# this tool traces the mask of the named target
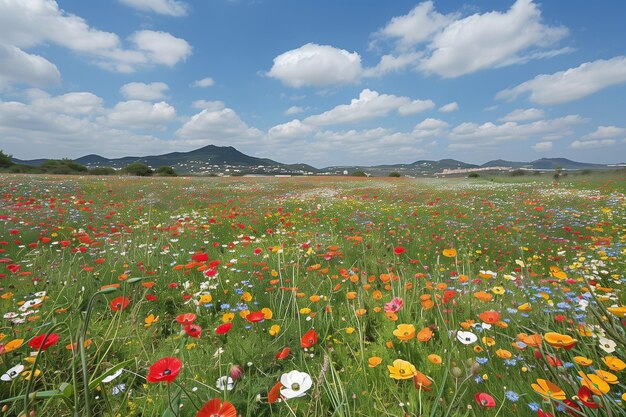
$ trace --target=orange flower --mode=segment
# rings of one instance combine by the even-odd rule
[[[377,367],[381,362],[382,364],[382,358],[375,356],[374,357],[370,357],[368,360],[368,367],[373,368]]]
[[[488,311],[487,311],[480,313],[479,317],[484,323],[493,324],[494,324],[499,321],[500,317],[500,313],[496,311],[492,310]]]
[[[533,347],[538,347],[540,346],[542,342],[542,338],[540,334],[527,335],[523,333],[517,335],[518,339],[527,345]]]
[[[567,277],[566,273],[561,270],[562,269],[557,266],[550,266],[550,275],[558,279],[565,280]]]
[[[553,399],[558,401],[562,401],[566,399],[566,395],[564,391],[559,387],[553,383],[547,380],[543,379],[537,379],[537,383],[530,384],[533,390],[540,394],[545,400]]]
[[[554,332],[549,332],[544,335],[544,340],[549,344],[556,349],[563,348],[569,350],[574,347],[577,342],[578,341],[570,336]]]
[[[430,328],[426,327],[419,331],[417,335],[417,339],[421,342],[428,342],[432,338],[434,334]]]
[[[604,381],[601,377],[595,374],[586,374],[579,370],[579,374],[582,378],[582,385],[588,388],[596,395],[602,396],[610,391],[610,387],[608,383]]]
[[[488,293],[484,291],[479,291],[475,293],[474,292],[474,297],[480,300],[485,302],[489,301],[493,299],[493,295]]]
[[[418,390],[430,391],[431,390],[430,386],[432,385],[432,381],[425,375],[419,371],[416,371],[416,373],[413,378],[415,387]]]
[[[415,337],[415,327],[411,324],[399,324],[395,330],[393,331],[393,335],[397,337],[400,341],[408,341]]]
[[[457,253],[456,249],[450,248],[442,250],[442,254],[443,256],[451,258],[456,257]]]
[[[436,354],[430,354],[429,356],[428,354],[428,359],[431,363],[436,364],[441,364],[442,362],[442,357]]]

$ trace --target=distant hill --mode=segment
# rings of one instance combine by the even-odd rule
[[[360,169],[369,175],[384,176],[396,171],[403,175],[416,176],[428,176],[458,170],[457,175],[474,170],[484,171],[493,168],[504,172],[508,169],[551,170],[560,167],[564,170],[605,169],[611,167],[603,164],[582,163],[563,158],[543,158],[530,162],[518,162],[499,159],[490,161],[480,165],[472,164],[453,159],[429,160],[418,160],[412,163],[369,166],[335,166],[319,169],[306,164],[285,164],[266,158],[259,158],[244,154],[231,146],[222,147],[213,145],[209,145],[187,152],[173,152],[161,155],[141,156],[129,156],[121,158],[108,158],[93,154],[83,156],[73,161],[90,168],[101,167],[122,168],[134,162],[141,162],[155,169],[164,166],[170,166],[179,174],[289,174],[296,175],[314,173],[339,174],[350,173]],[[21,160],[13,158],[15,163],[39,166],[47,159]]]

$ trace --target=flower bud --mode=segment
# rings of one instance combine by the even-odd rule
[[[235,381],[236,381],[243,376],[244,370],[242,366],[237,364],[236,365],[232,365],[229,372],[230,377]]]

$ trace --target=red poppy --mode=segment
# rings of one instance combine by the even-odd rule
[[[182,367],[182,362],[178,359],[174,357],[165,357],[155,362],[150,368],[146,380],[149,382],[160,382],[165,381],[169,384],[174,380],[179,373]]]
[[[29,341],[29,346],[34,349],[40,349],[44,351],[57,343],[59,339],[59,335],[55,333],[50,333],[46,339],[46,334],[42,334],[35,337]],[[44,340],[45,337],[45,342]]]
[[[311,329],[308,331],[302,336],[301,341],[301,346],[304,348],[309,348],[316,344],[317,342],[318,336],[315,330]]]
[[[206,253],[199,253],[199,252],[195,254],[192,257],[193,260],[199,262],[204,262],[208,261],[208,254]]]
[[[227,401],[221,402],[220,398],[215,398],[205,403],[201,410],[197,413],[196,417],[236,417],[237,413],[235,408],[233,404]]]
[[[176,319],[177,322],[182,325],[188,325],[192,324],[195,320],[197,316],[193,313],[185,313],[177,316]]]
[[[496,311],[492,310],[488,311],[487,311],[480,313],[479,318],[485,323],[492,324],[497,323],[500,319],[500,313]]]
[[[593,394],[591,390],[586,386],[581,386],[577,394],[580,400],[586,407],[594,409],[599,407],[599,404],[596,403],[593,398]]]
[[[149,301],[155,301],[157,300],[157,296],[155,296],[151,294],[147,294],[146,296],[146,300]]]
[[[226,323],[225,323],[219,326],[215,329],[215,333],[220,335],[225,334],[229,332],[233,326],[234,325],[230,322]]]
[[[401,246],[399,246],[394,248],[394,252],[396,255],[400,255],[406,251],[406,248]]]
[[[202,328],[198,325],[192,324],[185,326],[184,331],[186,332],[188,336],[195,338],[199,338],[201,334]]]
[[[268,394],[268,403],[271,404],[275,402],[279,399],[280,395],[280,390],[283,386],[281,382],[279,381],[278,383],[273,386],[270,390]]]
[[[290,348],[288,347],[284,347],[283,349],[276,354],[276,359],[282,360],[288,357],[290,353]]]
[[[538,417],[552,417],[554,416],[550,413],[546,411],[544,411],[540,409],[537,414],[538,414]]]
[[[257,312],[253,312],[249,313],[246,317],[246,320],[252,323],[254,323],[262,321],[266,318],[263,312],[259,311]]]
[[[475,396],[476,402],[480,405],[488,408],[495,407],[496,404],[494,398],[490,395],[486,393],[476,393]]]
[[[123,310],[124,309],[128,306],[129,302],[129,298],[120,296],[115,298],[110,302],[110,308],[115,311]]]

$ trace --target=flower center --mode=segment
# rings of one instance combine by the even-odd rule
[[[291,385],[291,389],[294,391],[299,391],[300,387],[300,384],[298,383],[292,383]]]
[[[163,376],[164,375],[166,376],[171,374],[173,372],[169,369],[165,369],[163,372]]]

